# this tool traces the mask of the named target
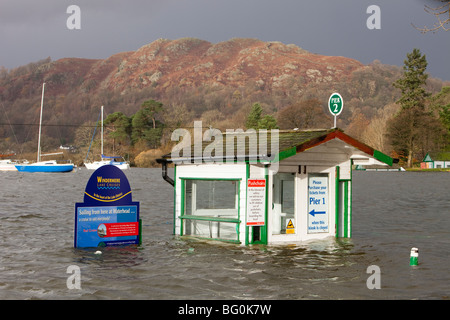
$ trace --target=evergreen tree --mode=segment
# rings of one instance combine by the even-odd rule
[[[440,118],[443,124],[446,128],[447,129],[447,133],[450,133],[450,104],[445,105],[441,106],[441,110],[439,112]]]
[[[131,121],[132,125],[132,129],[131,138],[133,143],[136,144],[140,140],[145,141],[149,146],[153,148],[157,148],[160,144],[160,138],[161,140],[163,126],[162,122],[158,121],[157,118],[163,111],[163,104],[154,100],[147,100],[141,105],[141,109],[133,116]]]
[[[433,142],[438,139],[442,132],[440,123],[426,107],[426,103],[427,99],[431,94],[426,91],[424,87],[428,76],[425,72],[427,65],[426,56],[421,54],[420,49],[414,49],[412,53],[407,54],[407,58],[404,62],[404,70],[403,77],[393,83],[394,87],[400,89],[402,94],[400,99],[396,103],[401,106],[401,111],[388,123],[387,134],[391,143],[397,153],[402,154],[407,158],[407,166],[411,167],[413,163],[413,159],[414,155],[422,156],[434,146]]]
[[[245,124],[247,129],[253,128],[254,130],[258,129],[258,124],[261,119],[262,109],[261,105],[258,103],[254,103],[250,112],[247,118],[246,124]]]
[[[258,103],[254,103],[252,109],[247,117],[246,126],[247,129],[256,129],[254,130],[263,129],[278,129],[277,123],[276,119],[272,116],[270,115],[266,115],[263,117],[261,116],[263,111],[261,105]]]
[[[278,125],[277,124],[277,120],[271,115],[265,115],[258,123],[258,129],[265,129],[269,130],[274,129],[279,129]]]
[[[157,115],[163,111],[163,104],[160,102],[153,100],[147,100],[146,102],[145,100],[141,106],[141,109],[144,109],[147,116],[151,118],[154,130],[156,127],[156,119]]]
[[[105,130],[108,137],[112,138],[113,150],[116,150],[116,143],[119,146],[124,146],[129,144],[131,133],[131,119],[129,118],[121,112],[115,112],[108,115],[104,122]]]
[[[419,49],[415,48],[412,53],[408,53],[403,68],[404,72],[403,77],[394,82],[394,87],[400,89],[402,94],[401,98],[396,102],[402,106],[402,109],[415,108],[419,108],[423,109],[425,106],[425,101],[431,94],[426,91],[423,87],[426,83],[428,76],[425,72],[428,65],[425,54],[423,56]]]
[[[431,108],[439,114],[439,118],[445,131],[445,134],[443,134],[443,145],[442,149],[450,151],[450,87],[446,86],[442,88],[440,92],[431,98]]]

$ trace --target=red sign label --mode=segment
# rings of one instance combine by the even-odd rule
[[[246,226],[261,226],[265,225],[265,221],[266,195],[266,180],[262,179],[249,179],[247,186],[247,205]]]
[[[137,222],[127,222],[125,223],[104,223],[104,224],[106,228],[106,235],[103,236],[105,237],[109,237],[130,236],[134,236],[139,235],[139,223]]]
[[[248,187],[265,187],[266,181],[267,180],[248,180]]]

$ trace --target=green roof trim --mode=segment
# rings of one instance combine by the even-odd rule
[[[394,165],[393,164],[393,160],[392,158],[377,150],[374,150],[373,157],[378,160],[390,166]]]
[[[292,147],[292,148],[287,149],[280,152],[278,154],[273,161],[274,162],[279,162],[285,159],[295,155],[296,153],[296,147]]]
[[[428,152],[423,160],[423,162],[433,162],[433,161],[430,156]]]

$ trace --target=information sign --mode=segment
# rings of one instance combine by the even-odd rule
[[[308,233],[325,233],[329,232],[329,217],[328,210],[329,212],[328,195],[328,175],[324,174],[309,174],[308,183]]]
[[[246,226],[265,226],[265,215],[266,193],[266,180],[260,180],[252,179],[248,180],[247,189],[247,213]]]
[[[105,165],[96,170],[91,176],[85,189],[84,202],[75,204],[75,216],[74,247],[87,247],[114,246],[134,244],[139,244],[140,238],[139,202],[133,202],[130,185],[125,175],[120,168],[110,165]]]
[[[328,102],[328,107],[330,112],[334,117],[334,127],[336,127],[336,117],[342,112],[343,108],[343,101],[342,96],[338,93],[334,93],[330,95]]]

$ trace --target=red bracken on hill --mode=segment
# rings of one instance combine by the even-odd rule
[[[352,58],[336,57],[313,54],[294,45],[277,42],[265,42],[255,39],[233,39],[215,44],[194,38],[183,38],[177,40],[159,39],[133,52],[118,53],[104,60],[95,59],[63,58],[41,66],[31,74],[23,74],[12,79],[13,82],[21,82],[21,91],[29,85],[35,86],[42,81],[49,83],[47,94],[52,95],[67,93],[77,87],[89,92],[99,89],[105,89],[125,91],[131,88],[141,89],[150,86],[164,90],[169,87],[193,87],[202,85],[239,87],[254,84],[257,88],[265,90],[288,88],[292,89],[292,85],[305,86],[309,84],[334,83],[345,80],[356,70],[366,67]],[[21,93],[14,90],[0,90],[6,100],[14,99],[14,95]],[[296,81],[300,78],[301,82]]]
[[[278,88],[288,86],[290,80],[301,76],[306,83],[310,82],[321,83],[338,81],[349,75],[355,70],[365,66],[359,62],[352,59],[341,57],[330,57],[310,53],[294,45],[286,45],[279,42],[265,42],[254,39],[235,39],[215,44],[202,40],[190,38],[184,38],[177,40],[160,39],[142,47],[137,51],[124,54],[118,69],[112,70],[108,77],[102,79],[102,86],[114,89],[125,89],[130,86],[140,88],[151,85],[158,85],[164,88],[172,86],[194,86],[201,85],[220,86],[224,85],[237,87],[247,85],[252,81],[257,87],[272,88]]]

